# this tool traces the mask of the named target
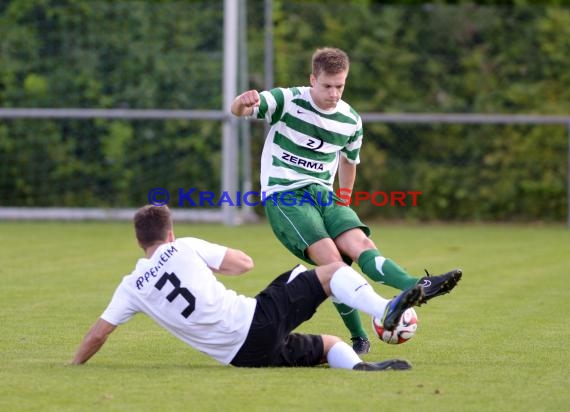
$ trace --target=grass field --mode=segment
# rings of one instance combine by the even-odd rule
[[[367,361],[401,356],[413,362],[414,370],[403,372],[359,373],[322,367],[306,369],[238,369],[221,365],[186,346],[141,315],[117,330],[103,348],[86,366],[67,366],[84,334],[102,312],[121,277],[130,271],[139,255],[129,223],[0,223],[0,354],[0,411],[168,411],[181,410],[204,411],[385,411],[567,411],[570,407],[569,381],[570,337],[568,278],[570,265],[570,231],[563,226],[465,225],[373,225],[373,238],[383,252],[417,275],[426,268],[435,273],[457,266],[464,269],[464,278],[454,292],[417,309],[420,321],[417,335],[407,344],[390,346],[375,340]],[[246,250],[257,262],[254,271],[240,278],[221,278],[226,285],[251,296],[296,261],[277,241],[266,224],[233,228],[210,225],[177,225],[177,236],[193,235]],[[348,337],[332,305],[326,302],[302,331]],[[390,298],[396,291],[385,286],[376,286],[380,293]]]

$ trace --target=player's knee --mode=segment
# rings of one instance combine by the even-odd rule
[[[344,262],[334,262],[323,266],[316,267],[315,272],[321,284],[326,295],[329,296],[331,295],[330,283],[333,275],[341,268],[347,266]]]
[[[365,236],[364,236],[362,237],[361,237],[356,241],[352,243],[353,250],[352,251],[355,259],[356,258],[357,259],[360,254],[364,251],[372,249],[376,249],[376,246],[374,242],[369,238]]]
[[[342,254],[347,256],[354,261],[356,261],[361,253],[366,250],[372,249],[376,249],[376,246],[372,240],[360,229],[354,229],[346,232],[341,235],[335,240],[335,244]]]
[[[337,343],[342,341],[339,337],[331,335],[321,335],[323,342],[324,355],[326,356],[332,347]]]
[[[343,260],[341,255],[336,245],[332,241],[331,239],[324,239],[319,241],[312,245],[307,248],[306,253],[309,258],[318,265],[325,265],[332,262],[342,262]]]
[[[376,248],[376,247],[375,243],[369,238],[367,237],[362,240],[363,247],[365,251],[366,250]]]
[[[333,262],[329,264],[317,267],[317,271],[323,272],[322,273],[323,277],[329,280],[330,280],[335,272],[342,267],[347,266],[344,262],[340,261],[336,262]]]

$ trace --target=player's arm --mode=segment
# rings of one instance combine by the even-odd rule
[[[246,272],[251,270],[254,266],[253,259],[245,253],[239,250],[235,249],[227,248],[226,252],[219,268],[214,270],[215,272],[227,275],[240,275]]]
[[[259,106],[260,100],[259,93],[255,90],[249,90],[237,96],[232,103],[231,107],[231,111],[234,115],[239,117],[246,116],[251,116],[253,113],[254,107]]]
[[[116,326],[100,318],[99,318],[86,335],[76,353],[71,363],[76,365],[85,363],[95,354],[96,354],[106,341],[108,337],[116,328]]]
[[[345,156],[341,154],[339,164],[339,174],[338,172],[339,180],[339,188],[347,195],[352,192],[354,185],[356,177],[356,164],[349,161]]]

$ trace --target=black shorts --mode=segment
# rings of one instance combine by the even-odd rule
[[[287,284],[291,271],[286,272],[278,277],[265,289],[256,296],[257,305],[249,332],[244,343],[230,364],[241,367],[275,367],[314,366],[322,363],[324,358],[324,350],[322,337],[318,335],[291,333],[298,326],[312,317],[318,307],[327,297],[314,270],[309,270],[299,274],[291,282]]]

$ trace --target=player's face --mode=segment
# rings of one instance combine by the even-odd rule
[[[341,98],[343,93],[348,72],[347,70],[336,74],[328,74],[324,72],[320,73],[317,77],[311,74],[310,78],[311,86],[311,96],[316,105],[321,109],[326,110],[334,109]]]

